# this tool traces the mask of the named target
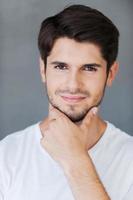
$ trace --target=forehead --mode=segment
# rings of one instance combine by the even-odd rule
[[[62,38],[60,38],[56,40],[54,44],[51,52],[47,59],[48,62],[51,61],[57,60],[62,61],[67,63],[68,62],[75,62],[75,64],[78,63],[78,64],[81,63],[81,64],[87,62],[97,62],[102,64],[106,64],[106,62],[102,56],[100,48],[96,45],[88,42],[78,42],[73,39],[70,39],[66,37]]]

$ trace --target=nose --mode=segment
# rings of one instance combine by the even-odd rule
[[[67,79],[67,83],[66,83],[70,91],[74,93],[75,91],[76,93],[77,89],[81,88],[82,84],[82,79],[80,73],[81,72],[70,72]]]

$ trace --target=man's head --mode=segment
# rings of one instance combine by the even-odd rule
[[[87,42],[95,44],[100,47],[103,58],[107,61],[107,64],[108,70],[116,59],[118,51],[118,42],[119,32],[115,25],[114,25],[110,19],[109,19],[99,11],[95,9],[86,6],[80,5],[73,5],[67,8],[66,8],[61,12],[55,15],[44,20],[42,23],[38,39],[38,44],[41,56],[44,61],[46,66],[47,61],[47,57],[49,56],[54,44],[57,39],[63,37],[67,37],[79,42]]]
[[[100,104],[103,97],[106,84],[111,85],[116,73],[118,66],[116,62],[116,59],[118,51],[118,42],[119,32],[112,22],[100,12],[92,8],[80,5],[74,5],[65,9],[57,15],[50,17],[43,21],[38,38],[38,43],[41,56],[41,72],[42,80],[45,82],[49,100],[52,105],[66,114],[72,121],[76,122],[82,120],[91,108]]]

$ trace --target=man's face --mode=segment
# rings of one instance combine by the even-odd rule
[[[99,105],[102,99],[107,81],[107,63],[101,54],[99,47],[93,44],[89,43],[84,43],[76,42],[75,40],[66,38],[60,38],[56,40],[56,41],[50,54],[47,58],[47,62],[46,71],[44,69],[44,65],[41,71],[42,79],[45,81],[48,98],[50,103],[59,110],[65,114],[74,122],[78,122],[82,120],[86,115],[91,108]]]

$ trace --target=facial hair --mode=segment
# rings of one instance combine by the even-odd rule
[[[64,114],[74,123],[80,123],[85,117],[90,110],[94,107],[98,107],[101,103],[103,99],[105,92],[106,85],[107,79],[106,79],[103,89],[101,96],[97,103],[94,104],[90,107],[84,110],[80,113],[79,114],[74,116],[75,115],[71,116],[73,115],[67,113],[60,109],[60,107],[56,105],[57,104],[53,101],[52,97],[50,97],[49,93],[48,95],[47,83],[45,83],[45,89],[48,99],[49,103],[55,108]],[[73,95],[76,94],[83,94],[89,96],[87,97],[91,96],[89,92],[87,91],[82,91],[79,89],[78,89],[75,91],[71,91],[68,89],[64,90],[58,90],[54,93],[57,95],[65,93],[68,93],[72,95],[73,93]],[[73,111],[74,111],[74,106],[72,105],[70,105],[70,110]]]

